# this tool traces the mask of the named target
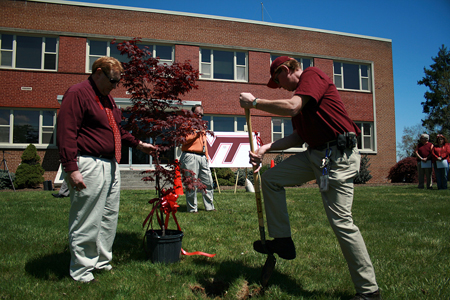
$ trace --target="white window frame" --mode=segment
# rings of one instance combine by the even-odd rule
[[[372,122],[363,122],[355,121],[355,124],[360,128],[361,132],[361,133],[358,137],[358,149],[363,153],[371,153],[375,152],[375,146],[374,127],[374,123]],[[365,148],[364,141],[366,138],[370,138],[371,147],[369,148]],[[364,131],[368,125],[370,133],[365,135]]]
[[[245,122],[245,118],[244,116],[224,115],[206,115],[205,113],[205,117],[211,118],[210,119],[208,123],[208,130],[219,132],[222,132],[215,129],[214,128],[214,117],[221,117],[234,118],[233,121],[233,132],[246,132],[247,130],[247,126],[246,121],[243,130],[239,130],[238,125],[238,118],[240,119],[244,119]]]
[[[0,61],[1,59],[2,53],[12,53],[12,66],[4,66],[0,65],[0,69],[13,69],[28,70],[32,70],[56,72],[58,69],[59,44],[59,37],[45,36],[37,36],[22,34],[17,35],[13,34],[0,32]],[[17,51],[17,36],[22,37],[36,37],[41,38],[41,48],[42,52],[41,57],[41,64],[40,68],[22,68],[16,67]],[[44,69],[45,63],[45,58],[46,54],[50,54],[55,55],[55,69]],[[9,35],[13,36],[13,42],[12,49],[3,49],[2,44],[2,35]],[[55,52],[46,51],[46,38],[56,39],[56,45]]]
[[[285,124],[291,124],[292,127],[292,122],[290,118],[275,117],[271,117],[271,136],[272,142],[276,142],[275,141],[283,138],[286,137],[285,130]],[[300,150],[304,150],[307,148],[307,144],[305,143],[301,146],[289,148],[291,149],[288,151],[295,152]],[[274,128],[274,120],[281,120],[281,131],[275,131]],[[274,134],[281,134],[281,137],[278,139],[274,139]]]
[[[289,56],[290,57],[291,57],[298,61],[302,70],[305,70],[304,65],[303,63],[305,59],[310,60],[310,65],[307,67],[313,67],[314,65],[314,59],[312,58],[307,57]],[[271,58],[270,65],[277,57],[284,56],[286,55],[276,54],[271,54]]]
[[[333,61],[333,76],[334,82],[338,90],[348,90],[352,91],[371,92],[371,64],[364,64],[345,62],[337,61]],[[345,78],[344,69],[344,64],[355,65],[359,66],[358,70],[359,84],[359,89],[352,89],[344,87],[344,76]],[[363,76],[361,68],[363,66],[367,67],[367,76]],[[339,64],[339,73],[337,73],[336,64]],[[363,89],[364,81],[367,85],[367,89]]]
[[[29,145],[29,143],[14,143],[14,120],[15,116],[14,111],[35,111],[39,112],[39,122],[38,127],[39,125],[38,133],[39,131],[38,143],[32,143],[33,145],[38,146],[56,146],[56,125],[57,111],[52,109],[37,110],[29,109],[7,108],[0,108],[0,109],[5,110],[9,110],[9,116],[10,116],[8,125],[0,125],[0,128],[9,128],[9,142],[0,142],[0,146],[12,146],[16,147],[25,146]],[[43,117],[44,119],[43,112],[46,111],[53,111],[53,126],[43,126]],[[52,129],[53,137],[53,141],[50,143],[43,143],[43,137],[44,129]],[[45,132],[50,134],[50,131]]]
[[[116,44],[112,44],[110,40],[92,39],[87,39],[86,44],[86,73],[91,73],[91,69],[92,65],[90,62],[92,57],[93,58],[97,59],[103,56],[101,55],[91,55],[90,52],[90,42],[93,41],[102,42],[106,42],[106,56],[110,56],[111,52],[111,47],[116,47]],[[141,43],[143,44],[139,44],[139,46],[147,46],[152,55],[152,57],[157,57],[156,52],[156,46],[167,46],[171,47],[172,51],[171,52],[171,59],[160,59],[160,63],[163,64],[165,63],[169,65],[172,65],[174,61],[174,45],[152,44]]]
[[[223,49],[200,48],[199,51],[200,76],[199,79],[204,79],[222,81],[231,81],[244,82],[248,82],[248,52],[244,51],[235,51]],[[234,78],[230,79],[214,78],[214,51],[229,52],[233,52],[233,62]],[[202,49],[210,50],[210,62],[203,62]],[[245,64],[243,65],[237,63],[237,53],[245,53]],[[244,69],[244,79],[238,79],[238,69]],[[209,66],[210,73],[203,72],[205,66]]]

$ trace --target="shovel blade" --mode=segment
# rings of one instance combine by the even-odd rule
[[[274,255],[273,254],[269,254],[264,265],[262,269],[261,280],[262,287],[264,288],[266,287],[271,276],[274,270],[276,263],[276,259]]]

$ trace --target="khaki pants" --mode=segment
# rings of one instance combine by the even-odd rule
[[[373,267],[362,236],[358,228],[353,222],[351,210],[353,199],[353,179],[359,171],[360,163],[360,157],[356,148],[352,150],[348,149],[342,152],[333,145],[331,156],[331,168],[329,172],[329,191],[321,193],[324,207],[328,220],[337,238],[344,256],[347,262],[355,288],[358,293],[368,293],[378,290]],[[300,185],[315,179],[319,182],[319,178],[322,174],[321,164],[327,150],[319,151],[309,149],[305,151],[290,157],[266,172],[262,175],[262,185],[269,235],[274,238],[287,237],[291,236],[289,219],[286,202],[285,186]]]
[[[181,168],[193,171],[196,175],[195,176],[200,179],[203,184],[206,185],[206,190],[202,192],[203,200],[206,211],[214,210],[213,197],[213,182],[208,160],[205,155],[199,155],[187,152],[183,152],[180,158],[180,162]],[[197,200],[196,189],[190,190],[186,189],[185,191],[187,204],[187,212],[198,212],[198,207]],[[191,176],[191,174],[186,171],[185,176]]]
[[[92,273],[93,269],[111,269],[110,261],[112,260],[112,247],[116,233],[120,198],[120,174],[117,162],[114,160],[103,159],[89,156],[78,156],[78,163],[79,169],[82,175],[87,188],[80,191],[76,191],[70,186],[70,194],[71,206],[69,216],[69,248],[71,255],[70,270],[70,274],[74,280],[86,282],[92,280],[94,277]]]

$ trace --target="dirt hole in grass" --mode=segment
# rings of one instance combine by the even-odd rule
[[[205,299],[222,299],[222,297],[226,296],[230,285],[226,282],[222,280],[212,278],[205,281],[201,284],[194,285],[190,287],[193,293],[203,295]],[[247,281],[244,281],[242,285],[239,290],[235,296],[235,299],[241,300],[245,300],[262,294],[262,290],[261,287],[257,285],[253,286],[249,286]]]

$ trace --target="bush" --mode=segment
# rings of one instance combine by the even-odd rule
[[[242,171],[247,170],[247,178],[251,181],[249,182],[254,183],[253,169],[251,168],[247,168],[249,169],[239,169],[239,172],[238,185],[243,186],[245,186],[245,173]],[[263,173],[269,169],[270,169],[270,165],[263,165],[260,170],[260,175],[261,177]],[[237,170],[235,173],[235,177],[237,172]]]
[[[17,169],[15,176],[14,184],[15,188],[35,188],[44,181],[43,175],[45,171],[39,163],[41,158],[37,154],[36,147],[31,143],[25,150],[21,157],[22,162]]]
[[[354,179],[354,183],[357,184],[364,184],[369,181],[372,177],[372,175],[370,175],[370,171],[367,169],[370,167],[369,160],[370,162],[370,158],[366,155],[361,156],[360,170],[358,174]]]
[[[236,183],[240,186],[245,186],[245,181],[246,175],[245,177],[245,172],[247,172],[247,177],[253,184],[253,169],[251,168],[246,168],[242,169],[239,169],[234,172],[235,174],[235,179],[237,175],[238,176],[238,183]],[[236,173],[239,171],[239,174]]]
[[[285,159],[283,151],[282,153],[277,155],[274,160],[274,164],[276,165],[283,161]]]
[[[216,168],[212,170],[213,174],[215,169],[215,171],[217,176],[217,181],[218,179],[219,186],[234,186],[235,184],[235,173],[229,168]]]
[[[0,189],[11,189],[13,188],[11,183],[10,178],[7,171],[5,170],[0,170]],[[11,172],[10,171],[11,178],[13,181],[14,183],[15,175],[15,174]]]
[[[418,183],[417,162],[416,158],[412,157],[407,158],[403,159],[396,163],[390,170],[388,175],[388,179],[390,179],[392,183],[402,182],[411,183]]]

